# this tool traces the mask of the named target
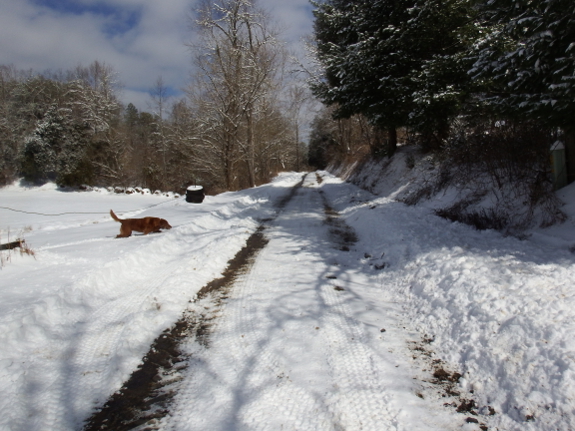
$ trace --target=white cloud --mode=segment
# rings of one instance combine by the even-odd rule
[[[66,13],[42,6],[30,0],[0,1],[0,64],[12,64],[19,69],[48,70],[69,70],[80,64],[87,65],[97,60],[112,66],[118,73],[125,87],[122,98],[126,103],[132,101],[140,109],[148,109],[145,103],[146,93],[161,74],[167,85],[175,89],[181,89],[188,83],[191,66],[191,55],[185,44],[191,37],[188,27],[188,19],[194,2],[189,0],[76,0],[74,5],[90,7],[84,12]],[[311,32],[310,6],[307,0],[259,0],[259,4],[266,9],[285,31],[282,35],[292,46],[292,51],[303,51],[294,48],[303,36]],[[98,8],[103,4],[113,13],[98,13]],[[127,24],[118,21],[128,18]],[[111,28],[119,31],[110,32]]]
[[[129,89],[123,89],[121,92],[120,97],[128,103],[132,103],[138,110],[151,112],[152,110],[150,108],[151,99],[148,93],[144,90],[140,91]]]

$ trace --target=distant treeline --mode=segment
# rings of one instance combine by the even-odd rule
[[[196,67],[185,97],[175,100],[169,98],[163,80],[159,78],[151,90],[150,112],[139,112],[132,103],[125,106],[118,99],[117,75],[111,66],[99,62],[58,73],[40,73],[20,70],[12,66],[0,65],[0,186],[21,177],[36,183],[52,180],[61,185],[95,185],[138,186],[153,189],[180,191],[198,181],[209,191],[230,190],[253,186],[267,181],[280,170],[296,169],[305,164],[306,151],[298,136],[302,92],[293,90],[285,75],[287,56],[282,45],[266,27],[266,17],[246,1],[228,1],[225,19],[208,0],[197,13],[198,20],[194,21],[198,44],[192,47]]]

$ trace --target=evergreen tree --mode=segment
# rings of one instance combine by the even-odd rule
[[[127,126],[130,130],[131,132],[136,126],[138,121],[139,115],[139,113],[136,107],[131,103],[129,103],[126,108],[125,111],[124,116],[124,120]]]
[[[400,44],[406,48],[407,54],[414,58],[416,63],[410,77],[414,91],[412,95],[413,106],[410,112],[408,124],[412,129],[421,133],[425,144],[430,147],[438,147],[447,137],[452,119],[459,115],[471,89],[472,83],[468,71],[472,63],[467,52],[478,36],[478,31],[473,19],[475,13],[468,0],[417,0],[409,12],[410,17],[399,36]]]
[[[313,3],[317,8],[314,12],[315,20],[314,27],[317,46],[317,56],[325,71],[321,80],[312,85],[313,92],[325,105],[336,105],[335,117],[346,118],[358,113],[364,114],[373,122],[383,128],[391,131],[391,137],[395,136],[395,128],[406,125],[409,112],[409,101],[405,96],[410,93],[409,72],[413,67],[412,58],[404,53],[398,43],[398,38],[402,25],[409,17],[403,1],[398,2],[357,0],[352,1],[338,0],[329,0],[323,3]],[[393,152],[395,145],[393,138],[389,152]]]
[[[25,178],[30,181],[37,182],[48,180],[54,180],[60,185],[74,185],[89,182],[91,175],[91,168],[88,156],[89,143],[85,125],[79,124],[74,124],[71,119],[69,110],[52,106],[47,112],[43,119],[39,121],[33,133],[26,139],[23,151],[21,171]]]
[[[480,3],[481,14],[489,31],[479,43],[475,55],[476,62],[472,70],[474,78],[488,83],[483,98],[494,112],[509,117],[532,118],[542,120],[551,125],[563,127],[572,123],[575,115],[575,8],[571,0],[520,1],[514,0],[495,0]]]
[[[39,121],[35,129],[31,135],[26,138],[22,156],[22,164],[21,171],[27,181],[37,182],[49,179],[55,179],[57,167],[57,161],[58,147],[64,136],[63,117],[59,115],[57,107],[52,106],[48,111],[43,119]]]
[[[475,63],[471,72],[475,80],[484,84],[484,90],[478,98],[490,112],[500,117],[522,121],[536,121],[550,129],[562,128],[566,149],[568,182],[575,182],[575,126],[573,122],[575,115],[575,9],[572,0],[547,0],[543,1],[513,0],[494,0],[478,4],[485,27],[489,29],[484,38],[480,40],[474,53]]]
[[[309,140],[308,160],[309,165],[317,169],[324,169],[328,166],[330,153],[332,155],[334,149],[337,144],[333,136],[332,123],[334,121],[327,117],[327,111],[325,110],[317,115],[312,122]]]
[[[328,0],[322,3],[315,3],[315,31],[318,59],[324,68],[324,76],[312,86],[314,92],[325,104],[337,106],[336,115],[344,118],[359,113],[363,114],[374,124],[390,131],[390,154],[395,149],[395,129],[402,126],[411,126],[422,132],[443,132],[450,118],[457,113],[469,85],[463,54],[468,44],[472,41],[470,20],[471,8],[466,0],[372,0]]]

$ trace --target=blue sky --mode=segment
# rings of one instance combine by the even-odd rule
[[[148,92],[160,75],[173,94],[177,94],[188,83],[191,70],[191,54],[185,44],[191,37],[188,25],[188,17],[197,0],[2,0],[0,4],[0,64],[13,65],[18,69],[49,70],[69,70],[80,64],[87,66],[95,60],[106,63],[115,69],[123,86],[121,98],[125,103],[132,102],[140,109],[146,109],[149,99]],[[260,6],[266,9],[284,30],[282,37],[293,51],[303,53],[301,39],[312,32],[311,6],[308,0],[257,0]]]

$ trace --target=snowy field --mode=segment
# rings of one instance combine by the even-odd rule
[[[302,174],[282,174],[272,183],[249,190],[207,197],[201,205],[188,204],[183,198],[146,195],[118,195],[104,191],[63,192],[50,185],[39,188],[25,188],[15,185],[0,189],[1,243],[23,236],[35,257],[3,250],[0,282],[0,431],[76,430],[129,377],[158,334],[178,320],[200,288],[218,276],[263,220],[278,217],[266,230],[270,242],[257,259],[251,272],[239,282],[215,331],[220,335],[205,352],[196,345],[188,345],[193,361],[162,427],[175,430],[297,429],[478,430],[482,422],[492,430],[575,430],[575,255],[569,249],[575,245],[575,185],[560,192],[570,219],[561,226],[531,232],[523,241],[491,231],[480,231],[433,216],[429,208],[404,206],[385,194],[373,195],[323,172],[306,176],[306,183],[279,215],[273,205],[301,180]],[[426,339],[432,355],[463,375],[456,390],[475,400],[478,424],[464,421],[470,414],[455,413],[428,383],[432,370],[422,367],[409,348],[410,342]],[[167,219],[174,228],[162,233],[116,240],[120,225],[108,216],[111,208],[121,217],[159,216]],[[327,202],[356,233],[359,240],[347,251],[333,251],[326,239],[323,202]]]

